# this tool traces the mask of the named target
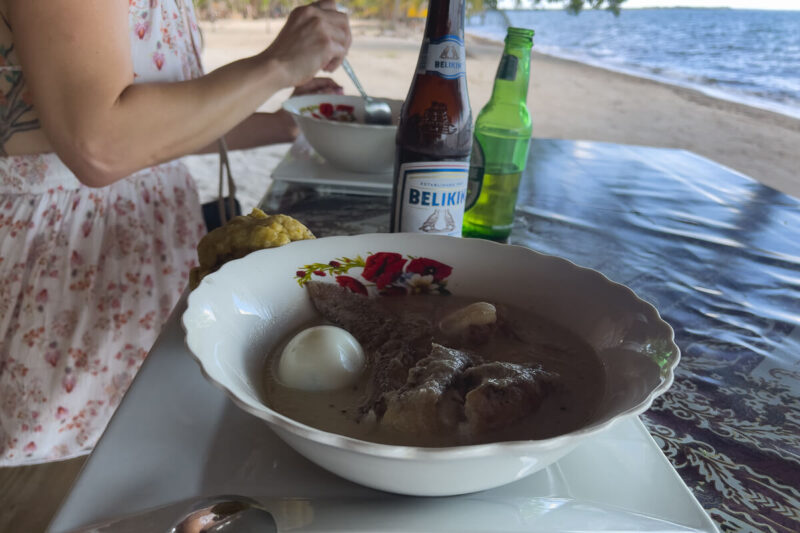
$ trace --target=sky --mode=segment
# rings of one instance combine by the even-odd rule
[[[696,7],[726,7],[746,9],[772,9],[795,10],[800,9],[800,0],[628,0],[624,3],[623,8],[652,7],[671,7],[675,6]]]
[[[692,7],[725,7],[745,9],[767,9],[790,10],[800,10],[800,0],[628,0],[623,4],[623,8],[664,7],[673,7],[677,6]],[[514,0],[500,0],[500,7],[504,8],[506,4],[513,5]],[[539,7],[548,7],[546,2],[542,1]],[[522,0],[523,6],[526,0]]]

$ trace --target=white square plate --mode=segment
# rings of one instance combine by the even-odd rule
[[[272,512],[280,531],[325,532],[349,531],[422,532],[456,531],[571,532],[582,531],[653,532],[718,531],[637,418],[626,418],[543,471],[505,487],[465,496],[438,498],[401,497],[361,487],[320,469],[283,444],[264,423],[240,410],[202,377],[200,370],[186,350],[178,320],[186,307],[183,300],[175,311],[50,527],[50,532],[61,533],[90,523],[187,498],[225,494],[242,494],[259,500]]]
[[[393,185],[393,173],[389,172],[373,174],[350,172],[333,167],[314,151],[305,139],[300,135],[285,156],[273,171],[272,178],[281,181],[355,187],[363,189],[369,189],[377,193],[384,191],[390,191]]]

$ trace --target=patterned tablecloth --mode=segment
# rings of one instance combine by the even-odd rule
[[[672,388],[641,417],[669,459],[722,531],[800,532],[800,202],[724,167],[686,151],[590,142],[534,139],[523,180],[510,242],[566,258],[582,266],[590,267],[635,290],[640,297],[654,304],[674,329],[683,356]],[[305,222],[317,236],[388,231],[390,197],[345,188],[275,182],[261,204],[266,211],[287,213]]]

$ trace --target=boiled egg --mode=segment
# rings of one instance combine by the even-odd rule
[[[326,391],[338,389],[354,384],[365,367],[365,357],[363,347],[349,332],[339,327],[328,325],[319,325],[302,330],[289,341],[282,352],[278,367],[278,377],[283,384],[292,388],[309,391]]]

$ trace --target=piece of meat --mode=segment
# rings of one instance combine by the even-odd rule
[[[398,389],[406,382],[409,369],[430,353],[434,330],[429,322],[421,318],[394,314],[373,299],[353,292],[334,284],[319,282],[310,282],[305,285],[314,305],[324,318],[350,332],[362,345],[373,369],[372,386],[369,397],[360,410],[365,413],[372,409],[380,397],[386,392]]]
[[[382,415],[381,423],[387,425],[400,432],[423,434],[438,433],[446,429],[456,427],[463,415],[463,397],[458,389],[454,386],[464,370],[473,364],[478,357],[473,355],[434,343],[430,355],[422,359],[408,371],[408,378],[405,384],[397,390],[384,394],[376,408],[376,414]]]
[[[365,350],[374,349],[390,339],[396,317],[388,311],[377,304],[374,300],[334,284],[312,281],[305,285],[313,304],[325,319],[343,328],[349,332],[361,343]]]
[[[559,379],[557,374],[545,371],[541,367],[504,362],[490,362],[469,368],[464,372],[462,377],[467,391],[465,396],[464,411],[469,431],[476,434],[507,426],[536,411],[544,397],[556,387]]]
[[[393,313],[372,299],[336,285],[310,281],[306,286],[315,306],[325,319],[349,331],[364,347],[371,369],[371,386],[366,400],[359,408],[361,415],[373,412],[384,423],[403,433],[432,433],[453,429],[463,423],[470,434],[475,435],[507,426],[536,411],[545,395],[556,388],[559,377],[536,366],[506,362],[484,363],[477,355],[433,343],[433,326],[423,318]]]

